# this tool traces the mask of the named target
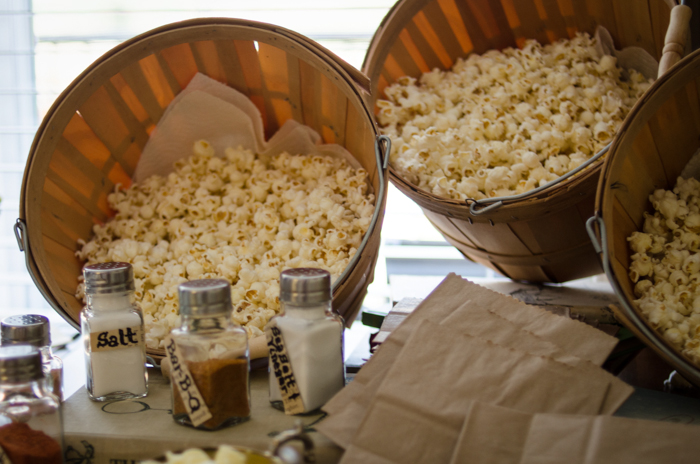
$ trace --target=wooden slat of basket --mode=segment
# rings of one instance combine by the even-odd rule
[[[60,244],[66,247],[76,247],[77,242],[82,236],[78,235],[74,225],[73,228],[69,228],[64,222],[64,217],[53,210],[47,210],[42,210],[41,217],[42,223],[46,225],[46,230],[45,235]],[[50,206],[50,201],[46,204]],[[90,227],[86,228],[89,232]]]
[[[224,70],[223,63],[220,58],[215,42],[210,40],[204,40],[200,41],[194,42],[191,45],[192,52],[199,71],[220,82],[226,82],[226,78],[227,72]]]
[[[562,8],[558,0],[542,0],[541,7],[537,8],[540,18],[545,19],[547,26],[547,33],[549,41],[553,42],[560,39],[569,37],[567,26],[569,26],[569,21],[565,14],[565,8]]]
[[[79,111],[86,123],[110,151],[114,158],[118,158],[128,149],[131,142],[132,136],[127,125],[126,125],[105,88],[101,87],[86,99],[86,101],[80,106]]]
[[[69,158],[64,155],[59,149],[56,149],[51,159],[45,179],[52,182],[69,195],[92,214],[96,216],[106,216],[106,212],[100,209],[99,205],[91,201],[92,194],[95,183],[88,177],[71,164]]]
[[[649,122],[649,126],[654,139],[672,141],[674,149],[681,153],[686,153],[689,151],[697,149],[698,141],[696,134],[688,130],[685,122],[688,117],[680,112],[685,105],[681,102],[682,98],[677,94],[667,100],[664,103]],[[661,158],[669,184],[672,186],[679,172],[680,173],[687,162],[687,160],[679,156]]]
[[[474,6],[462,1],[447,0],[443,3],[449,3],[451,11],[445,13],[450,14],[454,14],[452,11],[456,9],[459,14],[458,19],[462,26],[454,32],[459,36],[465,34],[469,40],[470,48],[466,49],[463,47],[462,53],[456,56],[465,56],[474,50],[490,49],[496,46],[492,39],[494,34],[490,33],[490,27],[484,13],[480,11],[474,12],[473,9]],[[443,7],[446,11],[448,7]],[[509,32],[510,28],[506,27],[506,28]],[[455,26],[450,27],[454,30]]]
[[[260,43],[259,46],[259,58],[260,66],[263,77],[263,85],[266,107],[268,111],[268,119],[266,123],[266,127],[274,127],[274,132],[288,119],[292,117],[291,102],[285,100],[289,97],[291,85],[290,81],[297,77],[289,75],[287,52],[276,47]]]
[[[238,56],[240,60],[240,64],[248,89],[247,95],[256,106],[261,113],[262,120],[267,123],[270,117],[268,111],[263,91],[263,83],[260,64],[257,51],[253,41],[243,40],[236,40],[235,45],[238,52]],[[266,127],[265,132],[266,139],[269,139],[274,132]]]
[[[635,141],[632,147],[634,158],[627,158],[624,162],[623,170],[612,189],[619,202],[627,205],[626,212],[635,223],[636,230],[640,230],[643,223],[643,213],[649,210],[649,204],[647,199],[652,192],[658,188],[665,187],[668,183],[663,166],[660,160],[659,154],[648,127],[645,127]],[[646,201],[633,201],[633,199],[643,199]]]
[[[117,107],[130,130],[134,133],[142,132],[147,133],[146,129],[143,126],[147,121],[152,124],[148,113],[124,78],[120,73],[110,78],[109,82],[104,86],[113,102],[120,102],[127,108],[126,112]],[[130,113],[130,116],[125,116]]]
[[[521,281],[544,281],[542,282],[552,281],[552,277],[540,266],[512,265],[498,263],[499,272],[505,275],[508,275],[512,280]]]
[[[139,62],[137,62],[123,69],[120,74],[146,112],[152,124],[157,124],[164,112],[164,107],[161,106],[155,92],[162,93],[159,89],[152,88],[145,76]],[[127,106],[122,101],[123,106]]]
[[[433,226],[439,230],[442,234],[450,237],[457,241],[464,243],[472,248],[478,248],[477,244],[471,241],[462,231],[459,227],[452,223],[451,219],[445,216],[438,214],[426,209],[422,209],[423,213]]]
[[[522,42],[522,38],[530,38],[535,39],[541,43],[548,43],[549,39],[546,33],[547,27],[545,22],[538,13],[538,9],[535,1],[503,0],[502,3],[508,13],[509,17],[517,16],[517,22],[518,26],[513,28],[519,46]]]
[[[640,34],[639,30],[648,31],[652,31],[652,22],[648,5],[643,5],[646,7],[639,7],[639,0],[626,0],[623,2],[619,1],[613,3],[617,28],[617,37],[620,42],[626,44],[625,46],[639,46],[654,56],[657,52],[657,44],[653,34]]]
[[[70,120],[63,133],[63,138],[95,166],[101,170],[110,158],[111,154],[107,148],[95,135],[93,131],[89,128],[80,115],[76,113]]]
[[[301,104],[304,109],[302,114],[303,118],[303,123],[308,126],[316,128],[322,126],[322,108],[318,102],[321,96],[321,89],[320,76],[316,69],[307,63],[301,61],[299,68],[300,79],[304,84],[301,94]]]
[[[308,86],[303,82],[300,70],[300,59],[289,53],[285,53],[287,65],[287,75],[289,76],[287,100],[290,106],[292,118],[298,121],[303,121],[303,107],[301,102],[302,98],[301,95],[304,90],[308,90]],[[284,121],[281,122],[283,125]]]
[[[416,14],[406,28],[431,70],[436,67],[443,69],[449,69],[454,63],[455,58],[450,56],[441,40],[442,32],[436,29],[426,15],[426,11],[424,10]]]
[[[319,131],[325,140],[329,142],[344,145],[346,138],[345,126],[346,122],[347,106],[347,98],[342,98],[340,90],[325,76],[321,76],[321,83],[322,95],[320,101],[323,118],[323,125]]]
[[[242,93],[247,94],[248,90],[237,49],[234,41],[230,40],[218,40],[214,42],[217,50],[217,54],[224,72],[226,84]]]
[[[560,250],[565,250],[583,243],[589,243],[590,239],[585,231],[585,222],[592,213],[594,200],[592,192],[585,200],[588,206],[583,210],[588,211],[589,216],[582,217],[580,211],[576,208],[568,208],[538,219],[520,222],[512,226],[519,232],[524,227],[530,228],[531,235],[535,238],[537,245],[526,243],[533,249],[539,249],[541,253],[550,253]]]
[[[189,43],[181,43],[164,49],[159,52],[167,64],[167,67],[178,83],[180,89],[184,89],[198,71],[197,66],[192,49]]]
[[[135,96],[139,106],[145,110],[150,124],[157,124],[165,111],[165,107],[161,106],[159,99],[165,99],[164,94],[170,97],[170,102],[175,97],[168,87],[167,93],[162,89],[152,87],[148,81],[139,62],[137,62],[123,69],[119,75],[124,81],[131,92]],[[140,118],[137,118],[123,99],[115,87],[113,95],[110,95],[113,104],[119,101],[121,108],[115,108],[122,118],[123,123],[132,130],[136,127],[132,124],[128,124],[132,121],[139,122],[144,121]],[[144,128],[140,127],[138,132],[145,132]],[[129,112],[125,112],[123,108],[128,108]],[[116,99],[114,93],[120,96]],[[109,86],[105,84],[105,91]]]
[[[82,265],[76,257],[74,253],[74,248],[66,247],[54,241],[45,235],[43,239],[44,248],[46,253],[46,259],[51,263],[52,268],[55,272],[54,277],[60,289],[65,292],[70,292],[74,294],[78,283],[77,277],[82,273]]]
[[[532,252],[527,245],[523,243],[509,223],[496,223],[492,225],[489,223],[476,223],[471,224],[467,221],[454,218],[450,221],[462,231],[464,235],[468,237],[472,243],[477,244],[479,248],[486,250],[490,250],[499,249],[499,254],[516,256],[523,255],[531,255]]]
[[[451,23],[446,16],[439,2],[435,1],[427,5],[425,9],[426,20],[430,23],[432,29],[440,32],[439,40],[447,55],[454,61],[454,57],[462,56],[465,52],[462,47],[454,29]]]
[[[363,122],[362,115],[359,110],[355,105],[348,104],[347,109],[347,118],[345,126],[345,132],[353,135],[345,138],[345,147],[357,158],[368,173],[368,179],[376,199],[379,194],[379,168],[376,162],[376,154],[372,151],[368,151],[363,147],[373,146],[375,142],[374,138],[370,132],[363,130]]]
[[[471,37],[459,7],[454,0],[437,0],[437,3],[442,11],[449,28],[458,44],[460,51],[452,56],[464,56],[469,53],[474,49],[474,39],[481,41],[485,40],[483,34],[476,34],[474,38]],[[473,30],[478,32],[478,29]]]

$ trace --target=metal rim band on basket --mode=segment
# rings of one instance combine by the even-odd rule
[[[508,203],[527,199],[535,196],[539,193],[562,182],[587,168],[608,152],[612,144],[612,142],[603,148],[594,156],[573,170],[570,171],[564,175],[537,188],[520,194],[501,197],[497,197],[477,200],[473,199],[466,199],[465,202],[469,207],[471,214],[475,216],[495,210]],[[484,206],[478,210],[475,208]]]
[[[628,318],[643,335],[650,340],[655,340],[659,338],[658,334],[654,330],[653,331],[628,302],[626,298],[622,298],[618,295],[624,295],[622,288],[617,279],[610,265],[608,246],[607,241],[604,237],[606,236],[606,229],[604,220],[596,214],[586,221],[587,232],[597,253],[602,256],[601,260],[606,275],[621,304],[624,316]],[[689,362],[665,344],[654,343],[655,347],[657,348],[674,363],[674,367],[678,366],[682,371],[684,376],[690,377],[695,384],[700,385],[700,373],[697,367]],[[598,226],[601,240],[599,241],[594,228],[594,224]]]

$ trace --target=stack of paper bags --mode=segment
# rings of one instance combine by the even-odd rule
[[[608,421],[630,421],[609,417],[632,393],[632,388],[599,367],[614,348],[616,339],[580,322],[558,316],[479,286],[451,273],[389,337],[348,386],[323,407],[329,416],[316,428],[346,450],[341,463],[398,463],[481,462],[520,463],[526,450],[529,454],[541,452],[528,440],[542,432],[528,425],[537,424],[545,428],[561,420],[566,424],[578,424],[589,431],[614,427]],[[582,432],[572,438],[578,447],[591,446],[592,435]],[[493,452],[465,454],[465,450],[482,444],[491,446]],[[561,449],[575,449],[574,443]]]

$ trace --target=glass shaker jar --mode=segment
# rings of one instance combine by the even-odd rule
[[[0,346],[0,447],[12,463],[32,463],[59,464],[63,462],[63,434],[60,402],[48,388],[42,365],[42,357],[37,348],[29,345]]]
[[[280,277],[280,292],[281,314],[272,318],[265,328],[269,351],[270,401],[272,405],[288,414],[308,413],[321,407],[345,385],[345,371],[343,359],[343,344],[344,326],[343,319],[332,311],[331,279],[328,271],[312,268],[296,268],[283,271]]]
[[[43,371],[49,384],[49,389],[62,401],[63,369],[63,364],[60,358],[53,355],[51,347],[50,324],[48,318],[43,315],[11,315],[0,322],[0,337],[2,345],[28,344],[37,347],[42,356]]]
[[[250,417],[249,356],[247,334],[243,328],[231,320],[232,307],[230,283],[222,279],[206,279],[186,282],[179,286],[179,304],[182,327],[173,330],[166,342],[166,352],[170,361],[174,420],[178,423],[206,430],[215,430],[241,423]]]
[[[147,393],[147,376],[143,317],[140,309],[134,302],[134,288],[133,271],[130,263],[111,262],[86,266],[83,270],[87,303],[80,314],[82,339],[84,344],[87,378],[87,392],[91,400],[100,401],[145,397]]]

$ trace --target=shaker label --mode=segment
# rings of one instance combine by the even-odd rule
[[[166,352],[171,364],[171,381],[175,386],[180,396],[192,424],[195,428],[213,417],[195,383],[187,366],[183,361],[184,359],[179,348],[172,337],[168,336],[165,341],[166,347]]]
[[[287,354],[281,330],[277,327],[273,326],[270,331],[266,331],[267,342],[269,347],[270,367],[274,373],[279,385],[280,390],[284,405],[285,413],[291,415],[305,412],[303,402],[292,368],[292,366]]]
[[[116,329],[107,331],[95,332],[90,333],[91,352],[103,351],[107,351],[132,347],[141,346],[144,342],[144,333],[140,326]]]

